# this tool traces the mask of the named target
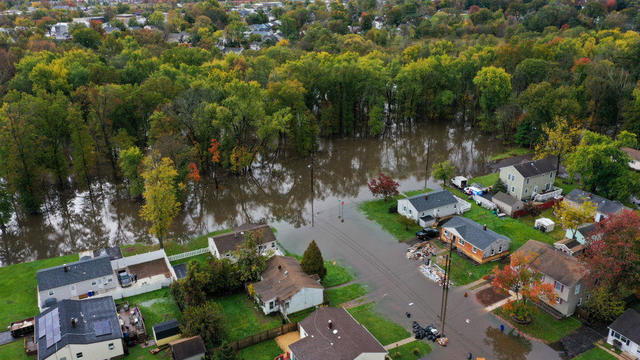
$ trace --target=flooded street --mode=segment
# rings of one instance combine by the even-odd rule
[[[206,179],[188,192],[187,198],[183,199],[184,209],[173,225],[171,237],[185,240],[192,236],[243,223],[264,220],[275,224],[279,231],[311,226],[311,207],[317,212],[339,211],[338,200],[355,202],[370,198],[366,184],[369,179],[382,171],[391,175],[401,184],[400,190],[410,190],[424,187],[428,140],[431,139],[430,164],[448,159],[452,161],[461,175],[478,175],[487,171],[486,163],[491,156],[504,150],[501,142],[493,137],[483,135],[477,130],[450,123],[444,124],[431,123],[418,125],[409,129],[397,129],[395,135],[382,139],[346,139],[322,140],[319,151],[314,160],[314,198],[312,202],[310,159],[291,156],[281,152],[275,160],[266,160],[256,164],[250,177],[223,177],[217,190],[211,181]],[[139,219],[140,202],[128,199],[123,188],[106,181],[93,184],[92,190],[61,195],[51,190],[45,202],[42,215],[14,218],[7,230],[0,235],[0,261],[3,265],[112,245],[154,241],[147,233],[148,225]],[[299,253],[306,243],[287,242],[286,247]],[[431,178],[428,187],[437,186]]]

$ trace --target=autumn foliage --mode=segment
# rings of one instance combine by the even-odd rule
[[[492,285],[496,288],[504,292],[513,291],[516,295],[516,299],[508,303],[505,308],[515,316],[520,319],[528,319],[530,316],[527,304],[528,299],[537,302],[543,299],[548,303],[555,304],[557,299],[552,284],[543,282],[542,275],[534,270],[533,265],[538,255],[534,253],[525,254],[515,253],[510,256],[510,264],[506,265],[502,270],[496,267],[493,270],[494,279]]]
[[[371,179],[368,184],[368,187],[371,192],[373,196],[382,197],[385,201],[398,194],[399,183],[395,181],[390,177],[384,173],[380,173],[377,178]]]

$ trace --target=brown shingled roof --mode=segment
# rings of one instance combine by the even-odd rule
[[[220,254],[224,254],[231,251],[235,251],[240,246],[244,243],[246,233],[254,233],[254,239],[258,245],[274,241],[276,241],[275,235],[269,226],[265,224],[260,225],[252,224],[245,224],[232,230],[231,232],[218,235],[212,237],[217,249]]]
[[[203,340],[199,335],[192,337],[176,340],[169,343],[172,350],[174,360],[181,360],[190,358],[201,354],[205,354],[206,350]]]
[[[532,254],[537,254],[532,267],[536,270],[544,274],[549,276],[563,284],[568,286],[572,286],[585,276],[588,271],[586,267],[575,258],[556,250],[550,245],[534,240],[529,240],[513,254],[520,253],[525,255]]]
[[[635,149],[627,147],[623,147],[620,149],[627,153],[629,157],[633,160],[637,160],[640,161],[640,150]]]
[[[276,297],[280,300],[284,300],[289,298],[304,288],[317,288],[321,289],[324,287],[318,283],[317,276],[308,275],[302,269],[297,259],[290,257],[278,256],[274,256],[267,261],[267,268],[262,274],[262,280],[252,285],[255,291],[265,302]]]

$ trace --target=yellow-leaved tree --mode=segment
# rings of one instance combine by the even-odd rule
[[[571,239],[575,239],[576,232],[578,227],[583,224],[593,222],[597,207],[597,205],[590,201],[585,201],[579,205],[574,204],[567,201],[561,201],[555,206],[555,211],[564,229],[571,229],[572,232]]]
[[[181,204],[177,201],[176,186],[175,181],[178,174],[173,162],[170,158],[165,157],[160,159],[152,154],[146,157],[143,164],[144,168],[142,175],[144,182],[144,191],[143,195],[145,202],[140,212],[140,216],[145,220],[151,223],[150,233],[158,238],[161,247],[164,247],[163,241],[168,234],[169,228],[171,224],[179,212]]]
[[[555,119],[554,126],[543,125],[543,130],[544,138],[542,142],[536,145],[535,152],[535,158],[540,159],[552,156],[556,157],[556,177],[559,170],[561,160],[575,149],[575,143],[579,140],[580,132],[578,128],[570,126],[565,118],[559,117]]]

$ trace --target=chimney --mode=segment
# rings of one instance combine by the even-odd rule
[[[426,195],[424,196],[426,201],[428,198],[428,194],[424,194]]]
[[[592,193],[588,193],[587,198],[590,199],[592,198]]]
[[[328,328],[331,329],[333,328],[333,325],[332,320],[328,320]]]
[[[73,328],[75,328],[77,324],[77,320],[78,322],[77,318],[73,317],[72,319],[71,317],[71,324]]]
[[[64,272],[68,272],[69,270],[68,266],[67,266],[65,263],[63,267],[64,271]]]
[[[282,268],[282,266],[280,265],[278,265],[278,270],[281,270]]]
[[[485,223],[483,226],[483,230],[486,231],[487,230],[487,226]]]

